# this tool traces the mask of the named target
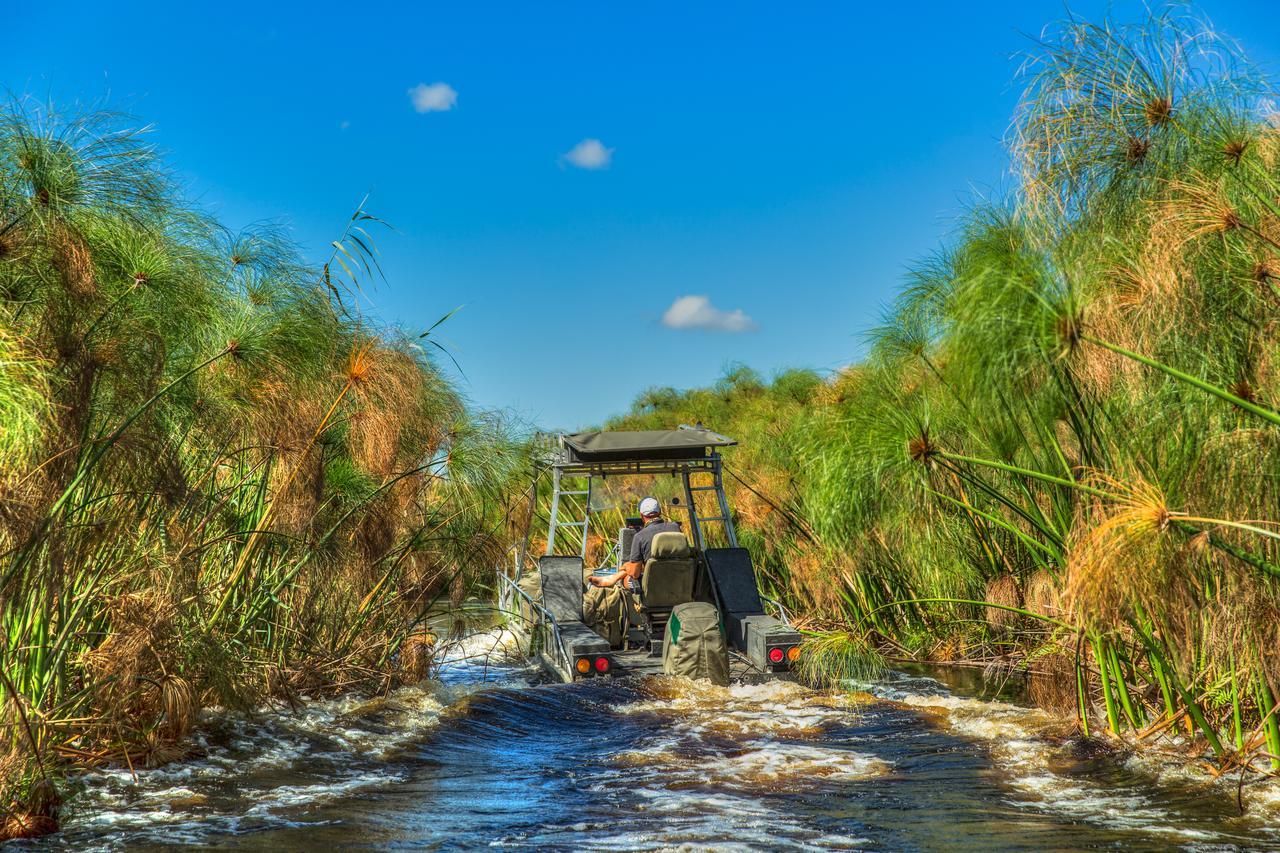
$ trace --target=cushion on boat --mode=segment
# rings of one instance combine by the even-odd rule
[[[658,534],[653,539],[650,558],[646,564],[642,578],[642,598],[645,609],[667,608],[693,600],[697,568],[687,539],[683,533],[673,531]]]

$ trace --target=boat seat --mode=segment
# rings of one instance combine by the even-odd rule
[[[758,592],[756,576],[748,549],[742,548],[708,548],[704,554],[709,575],[716,590],[731,647],[740,651],[745,650],[747,645],[747,628],[750,618],[764,614],[763,603]]]
[[[650,559],[646,562],[641,582],[641,610],[648,622],[651,638],[662,638],[673,606],[694,601],[697,573],[697,562],[685,534],[676,530],[656,534],[652,542]]]
[[[583,621],[584,563],[583,558],[576,556],[544,556],[539,559],[539,571],[542,583],[543,605],[558,623],[579,622]]]
[[[643,605],[647,608],[661,607],[670,608],[678,604],[692,601],[696,576],[696,563],[687,539],[683,532],[670,531],[656,534],[652,542],[650,559],[646,563],[642,578]]]

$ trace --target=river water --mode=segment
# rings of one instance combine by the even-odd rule
[[[472,635],[451,652],[438,684],[403,689],[384,699],[313,702],[294,712],[273,711],[251,721],[209,713],[198,731],[200,758],[150,771],[107,770],[91,773],[63,832],[30,846],[93,849],[153,849],[176,844],[257,850],[530,848],[549,850],[1065,850],[1102,848],[1216,850],[1280,848],[1280,788],[1245,787],[1246,815],[1240,815],[1235,784],[1211,783],[1177,763],[1101,750],[1060,737],[1061,724],[1039,711],[978,697],[923,676],[894,673],[860,691],[818,692],[782,681],[724,689],[660,679],[547,684],[509,652],[510,637],[497,631]]]

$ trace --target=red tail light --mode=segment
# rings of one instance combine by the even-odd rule
[[[783,649],[779,647],[776,647],[769,650],[768,656],[771,663],[778,664],[783,662],[785,655]]]
[[[595,659],[594,665],[596,670],[601,673],[607,673],[610,668],[610,660],[606,657],[600,657]]]

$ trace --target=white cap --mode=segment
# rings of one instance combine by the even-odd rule
[[[639,511],[642,516],[648,516],[659,515],[662,511],[659,503],[654,497],[644,497],[639,504]]]

